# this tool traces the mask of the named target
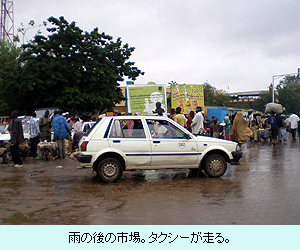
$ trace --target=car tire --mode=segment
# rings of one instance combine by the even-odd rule
[[[113,158],[106,158],[100,162],[97,167],[97,171],[96,171],[98,178],[102,180],[104,182],[115,182],[121,178],[123,171],[122,165],[121,164],[117,159]]]
[[[218,154],[212,154],[206,158],[204,166],[204,172],[210,177],[211,177],[215,178],[220,177],[226,172],[227,168],[227,163],[225,159],[222,155]]]

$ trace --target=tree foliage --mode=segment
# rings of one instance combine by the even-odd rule
[[[294,113],[298,114],[300,110],[300,81],[298,77],[294,76],[290,75],[292,76],[286,76],[284,80],[280,82],[281,83],[277,86],[277,90],[279,95],[279,101],[286,109],[288,113]]]
[[[219,93],[216,88],[212,86],[208,83],[205,83],[203,84],[204,88],[204,101],[206,106],[229,106],[230,101],[231,99],[229,96],[222,93]]]
[[[20,50],[15,45],[4,40],[1,40],[0,43],[0,114],[2,115],[9,114],[12,109],[16,108],[17,100],[13,94],[16,86],[18,85],[18,77],[20,70],[20,65],[17,59],[20,54]]]
[[[38,34],[34,38],[30,43],[22,45],[23,51],[19,57],[19,61],[22,66],[22,70],[20,76],[20,83],[16,93],[23,93],[18,95],[20,103],[19,109],[27,113],[39,107],[43,107],[58,106],[65,110],[81,112],[87,111],[91,112],[107,110],[112,110],[115,104],[125,99],[122,95],[120,88],[118,88],[119,82],[124,80],[124,76],[134,80],[142,73],[129,59],[134,49],[127,44],[123,45],[120,37],[114,42],[112,37],[103,33],[99,33],[97,28],[90,32],[84,32],[77,26],[75,22],[69,23],[63,17],[57,18],[51,17],[47,20],[53,25],[46,30],[51,33],[48,37]]]
[[[253,109],[259,111],[264,112],[265,110],[265,105],[268,103],[272,102],[272,93],[271,91],[267,93],[261,93],[259,94],[259,98],[254,101],[253,104]]]

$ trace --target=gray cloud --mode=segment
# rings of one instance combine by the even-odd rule
[[[300,3],[296,0],[275,1],[267,0],[231,0],[227,1],[215,0],[189,0],[185,1],[173,0],[155,0],[151,1],[129,0],[100,1],[92,0],[84,2],[77,0],[72,1],[14,0],[16,28],[21,22],[26,23],[33,18],[38,24],[50,16],[58,17],[62,15],[70,22],[75,20],[81,29],[89,31],[96,27],[115,38],[121,37],[123,42],[137,48],[131,58],[141,70],[145,71],[145,76],[138,78],[137,83],[146,83],[151,80],[160,83],[166,83],[172,80],[181,83],[202,83],[206,80],[218,88],[224,89],[230,87],[230,91],[266,89],[270,83],[273,75],[285,73],[296,72],[300,65],[298,57],[300,50],[299,45],[300,31],[298,27],[300,16],[298,12]]]

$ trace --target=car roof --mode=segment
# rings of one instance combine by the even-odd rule
[[[60,108],[57,107],[48,107],[44,108],[40,108],[36,109],[36,111],[45,110],[45,111],[48,110],[55,110]]]
[[[109,119],[113,118],[118,119],[151,119],[166,120],[166,119],[171,120],[171,119],[165,116],[148,115],[143,115],[139,116],[133,115],[124,115],[120,116],[105,116],[102,118]]]

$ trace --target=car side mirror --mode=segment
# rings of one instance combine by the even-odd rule
[[[185,134],[185,139],[191,139],[191,136],[189,134]]]

